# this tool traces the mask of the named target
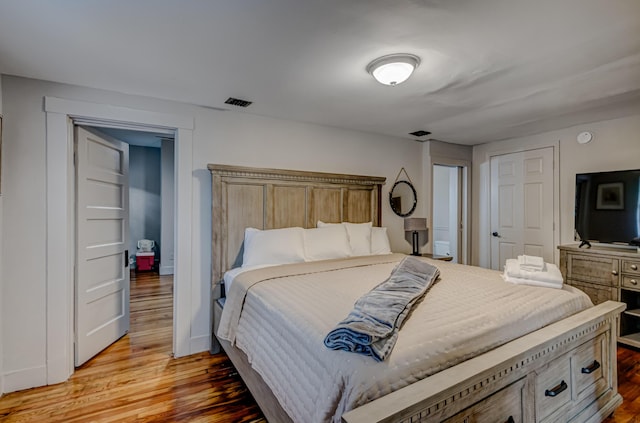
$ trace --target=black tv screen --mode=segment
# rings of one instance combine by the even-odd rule
[[[619,171],[576,174],[575,222],[576,237],[580,240],[608,243],[615,243],[635,245],[640,245],[640,170]]]

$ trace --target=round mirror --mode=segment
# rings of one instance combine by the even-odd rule
[[[390,205],[395,214],[401,217],[406,217],[411,215],[415,210],[417,202],[417,197],[416,190],[410,182],[403,180],[396,182],[389,193],[389,197]]]

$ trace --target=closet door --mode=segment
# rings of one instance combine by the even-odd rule
[[[554,262],[554,250],[553,246],[554,232],[553,218],[554,214],[553,193],[553,147],[539,149],[491,157],[491,268],[502,269],[507,259],[523,254],[541,256],[548,262]]]

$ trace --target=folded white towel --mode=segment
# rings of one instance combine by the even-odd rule
[[[504,274],[510,278],[521,279],[531,281],[561,284],[563,283],[563,277],[558,267],[554,264],[546,262],[544,271],[535,271],[533,272],[521,269],[518,260],[514,259],[508,259],[506,261]]]
[[[519,255],[518,258],[519,265],[521,269],[529,271],[545,271],[545,263],[542,257],[537,256],[523,255]]]
[[[562,289],[563,283],[539,281],[535,280],[519,278],[509,276],[505,273],[503,275],[503,279],[508,282],[519,285],[525,285],[543,287],[547,288]]]

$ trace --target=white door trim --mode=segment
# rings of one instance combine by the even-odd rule
[[[472,184],[471,186],[472,163],[468,160],[436,156],[431,156],[429,172],[430,178],[428,198],[430,199],[430,217],[428,226],[433,235],[433,220],[434,210],[433,191],[434,165],[453,166],[465,169],[462,173],[462,178],[466,174],[464,182],[466,185],[466,196],[460,205],[462,209],[464,224],[464,232],[461,238],[459,245],[458,259],[460,264],[467,264],[471,263],[471,219],[471,196]],[[433,241],[432,244],[432,252],[433,250]]]
[[[553,214],[554,226],[553,224],[554,259],[555,263],[559,263],[559,252],[557,248],[560,238],[560,194],[559,155],[560,149],[559,141],[545,143],[538,143],[532,144],[526,147],[521,147],[498,149],[486,153],[485,158],[485,163],[491,163],[491,157],[540,149],[551,147],[553,149]],[[486,209],[484,225],[480,224],[480,228],[484,227],[491,231],[491,192],[489,185],[485,193]],[[484,249],[488,255],[488,268],[491,268],[491,236],[488,230],[487,233],[480,233],[478,246],[485,245]],[[486,183],[490,185],[490,174],[487,175]]]
[[[46,334],[46,361],[47,385],[66,381],[74,370],[73,362],[74,226],[74,193],[73,132],[72,117],[92,119],[118,125],[118,123],[172,129],[176,130],[175,151],[175,249],[173,350],[176,357],[191,354],[191,302],[192,284],[198,284],[191,278],[192,222],[192,150],[194,119],[190,117],[159,113],[116,106],[50,97],[45,97],[44,108],[46,115],[46,203],[47,207],[46,254],[46,303],[47,311]]]

